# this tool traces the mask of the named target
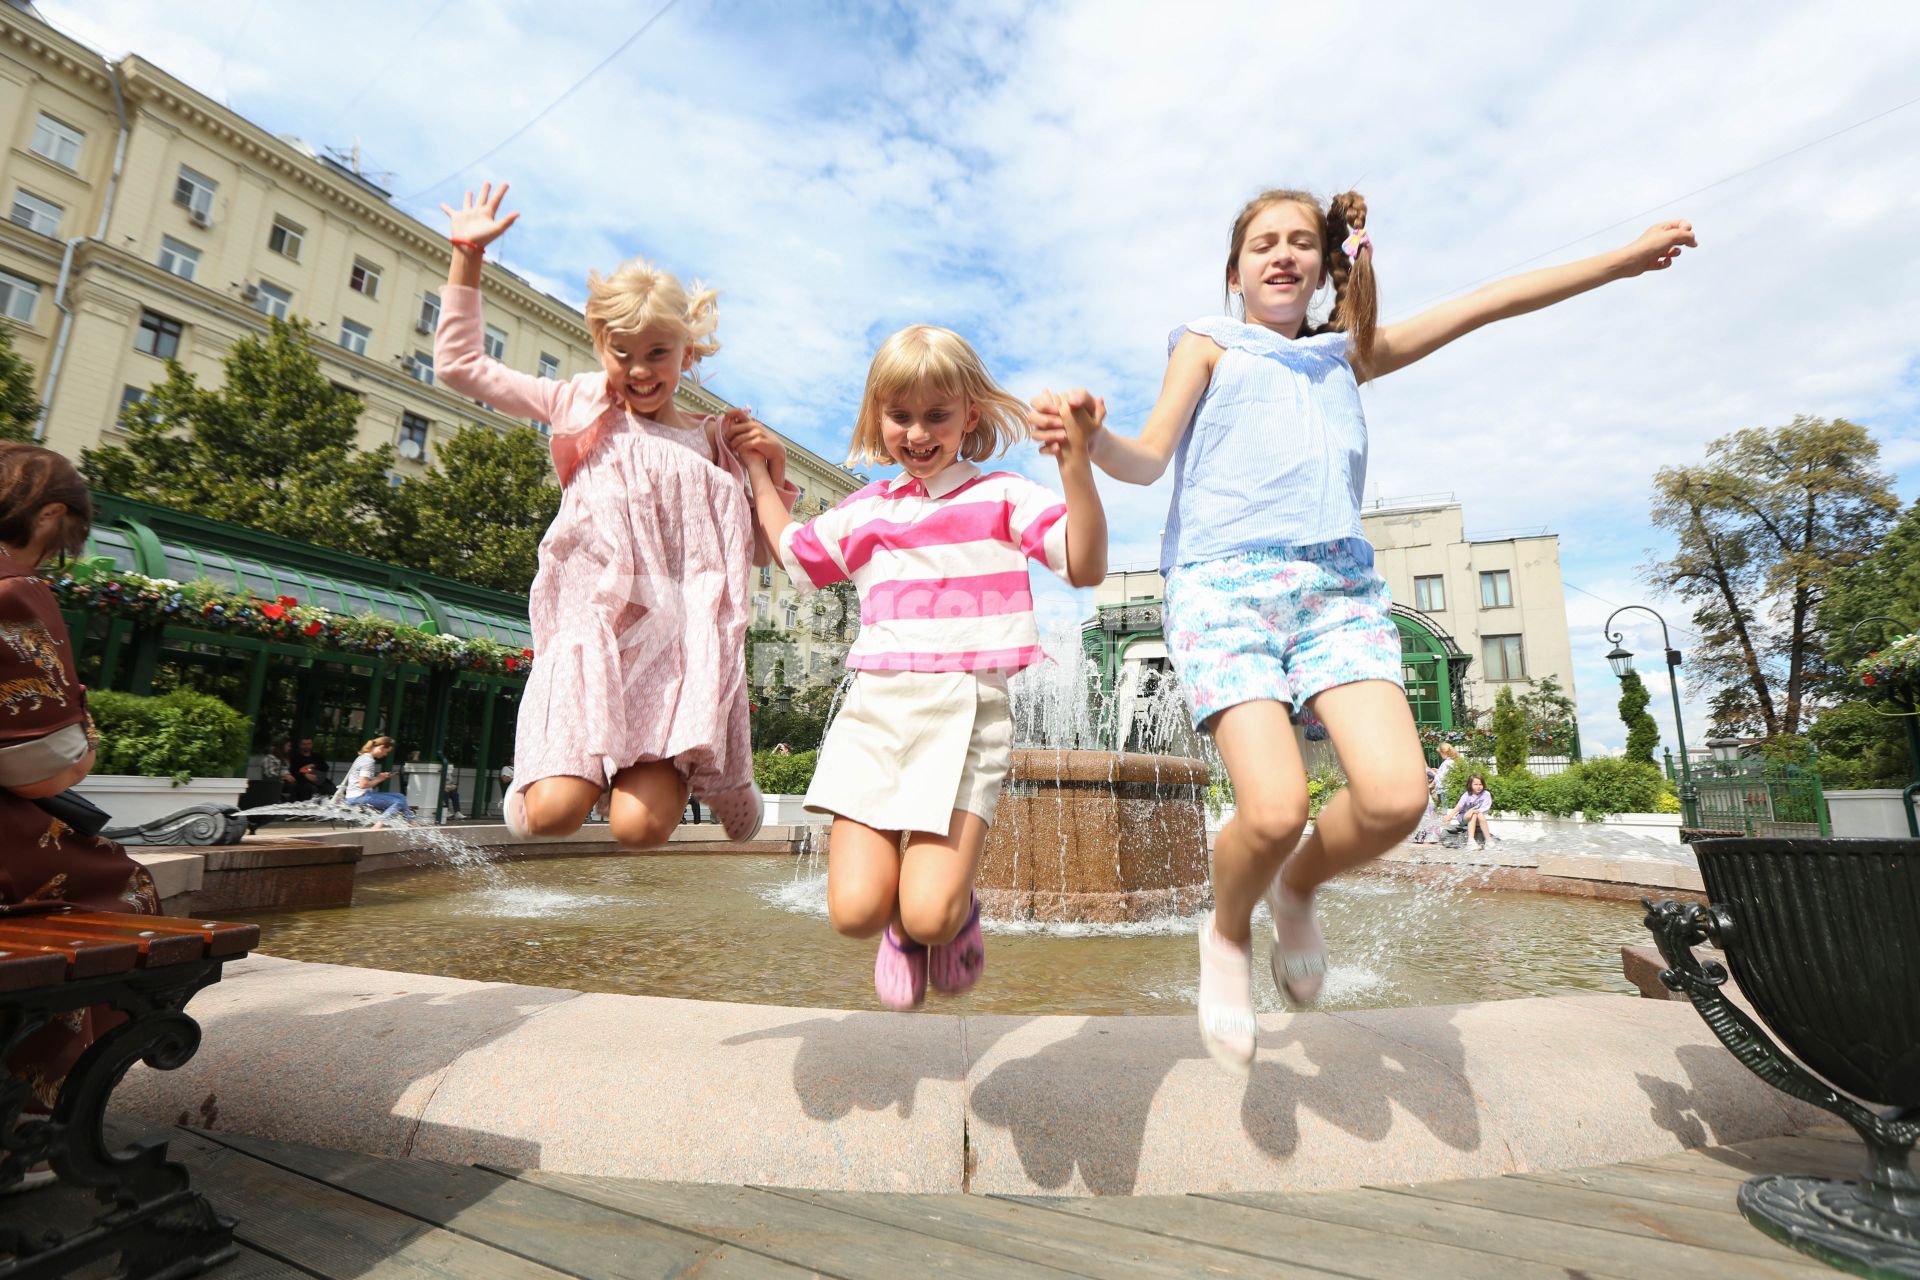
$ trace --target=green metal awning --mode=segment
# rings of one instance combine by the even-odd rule
[[[96,515],[88,554],[107,557],[122,571],[181,582],[205,580],[270,599],[282,595],[347,616],[372,615],[429,631],[466,637],[487,637],[516,648],[531,648],[532,638],[524,598],[235,526],[107,494],[95,494]]]

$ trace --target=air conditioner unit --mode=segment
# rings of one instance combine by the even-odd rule
[[[259,288],[255,283],[247,282],[241,285],[241,296],[244,301],[251,302],[256,300],[259,296]]]
[[[424,449],[419,441],[410,438],[400,441],[398,448],[398,452],[401,457],[417,461],[424,457]]]
[[[206,228],[211,225],[210,214],[206,211],[198,209],[189,209],[190,219],[196,227]]]

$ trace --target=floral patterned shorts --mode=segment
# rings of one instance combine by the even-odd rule
[[[1170,657],[1186,691],[1196,729],[1226,708],[1250,701],[1271,700],[1289,704],[1304,718],[1304,704],[1329,687],[1376,679],[1402,685],[1402,651],[1398,630],[1390,618],[1390,589],[1373,567],[1372,548],[1356,538],[1302,546],[1277,546],[1176,566],[1167,576],[1163,619]]]

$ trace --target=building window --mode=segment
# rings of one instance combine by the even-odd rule
[[[423,461],[426,456],[426,448],[430,425],[427,419],[409,412],[403,412],[398,449],[400,456],[412,461]]]
[[[349,283],[350,288],[372,299],[378,299],[381,276],[381,272],[378,267],[364,260],[356,259],[351,269]]]
[[[560,364],[558,358],[550,354],[543,352],[539,354],[538,365],[538,377],[557,380],[559,378]]]
[[[1415,609],[1424,612],[1433,612],[1444,611],[1446,607],[1443,576],[1417,576],[1414,581]]]
[[[163,236],[158,262],[160,268],[185,280],[194,281],[201,253],[197,249],[168,237]]]
[[[36,154],[68,169],[76,169],[85,134],[43,113],[38,116],[30,148]]]
[[[150,311],[143,311],[135,340],[135,350],[162,359],[172,359],[177,356],[183,329],[181,322]]]
[[[176,180],[173,201],[187,210],[191,219],[198,225],[205,226],[210,224],[213,199],[218,183],[183,165]]]
[[[772,585],[772,573],[771,566],[764,565],[759,567],[759,585],[763,588],[770,588]]]
[[[131,425],[136,420],[151,421],[152,413],[148,407],[155,399],[149,390],[133,385],[125,385],[123,389],[117,423],[123,429]]]
[[[370,336],[370,328],[352,321],[343,319],[338,343],[349,351],[362,356],[367,355]]]
[[[23,190],[17,190],[10,214],[10,221],[44,236],[57,237],[63,210],[61,206],[33,195]]]
[[[273,252],[295,261],[299,261],[304,239],[304,228],[281,217],[275,217],[270,231],[268,247]]]
[[[1512,601],[1511,580],[1509,571],[1498,571],[1484,572],[1480,573],[1481,598],[1481,608],[1511,607]]]
[[[434,385],[434,363],[431,353],[415,350],[408,370],[409,374],[417,380],[429,386]]]
[[[256,286],[254,302],[255,309],[268,316],[286,321],[290,317],[291,301],[291,293],[279,287],[266,283],[261,283]]]
[[[484,346],[486,355],[495,360],[504,362],[506,358],[506,348],[507,334],[503,330],[491,325],[486,325],[484,336]]]
[[[422,295],[420,312],[416,325],[417,333],[430,334],[436,332],[441,320],[441,299],[437,293],[427,292]]]
[[[1522,643],[1521,635],[1484,636],[1482,640],[1484,679],[1490,681],[1512,681],[1525,679]]]
[[[787,630],[793,630],[797,625],[797,604],[790,600],[784,603],[784,625]]]
[[[0,314],[24,324],[32,324],[40,293],[39,284],[0,270]]]

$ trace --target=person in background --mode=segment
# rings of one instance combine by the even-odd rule
[[[1450,815],[1451,821],[1460,824],[1469,837],[1480,847],[1484,848],[1491,835],[1488,820],[1493,798],[1482,775],[1474,774],[1469,779],[1468,785]]]
[[[1444,801],[1447,777],[1458,762],[1458,752],[1449,744],[1442,744],[1437,751],[1442,758],[1437,766],[1428,766],[1425,770],[1428,792],[1425,812],[1411,839],[1412,843],[1421,844],[1437,841],[1442,823],[1438,808]]]
[[[290,760],[290,771],[293,776],[293,800],[305,801],[317,798],[330,799],[334,789],[330,765],[326,759],[315,751],[314,739],[310,736],[299,739],[298,750],[292,753]]]
[[[394,739],[383,735],[365,743],[349,770],[346,785],[345,802],[349,805],[363,805],[379,809],[382,819],[395,818],[407,824],[413,823],[414,815],[403,794],[375,789],[392,776],[392,772],[380,769],[380,765],[391,753],[395,744]],[[375,824],[376,828],[384,826],[383,821]]]

